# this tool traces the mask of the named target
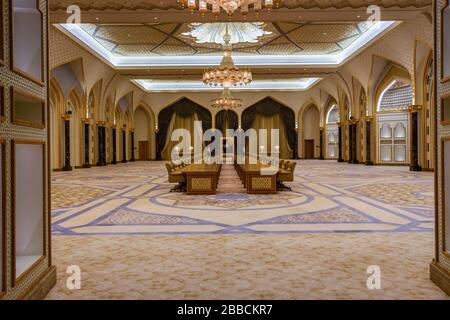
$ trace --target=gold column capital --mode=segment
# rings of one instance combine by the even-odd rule
[[[408,111],[411,113],[416,113],[422,110],[422,105],[412,105],[408,107]]]

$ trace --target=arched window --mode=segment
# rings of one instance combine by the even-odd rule
[[[407,80],[393,79],[387,85],[381,93],[379,97],[377,109],[378,113],[377,118],[377,123],[379,130],[378,144],[379,156],[380,163],[397,163],[406,164],[408,159],[408,146],[407,144],[408,140],[409,116],[408,109],[413,103],[413,90],[410,84]]]
[[[340,116],[338,107],[335,105],[333,105],[329,110],[327,115],[326,122],[328,124],[337,124],[340,120]]]
[[[410,84],[397,80],[393,80],[383,91],[380,96],[377,110],[380,112],[387,112],[392,111],[407,110],[409,106],[413,105],[413,90]]]
[[[338,128],[338,124],[340,121],[340,113],[339,109],[337,105],[332,105],[329,110],[326,117],[327,143],[327,158],[332,159],[336,159],[338,156],[338,145],[339,141]]]

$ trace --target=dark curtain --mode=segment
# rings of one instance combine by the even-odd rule
[[[202,128],[204,132],[212,128],[212,117],[210,112],[205,108],[186,98],[183,98],[172,105],[162,110],[159,114],[158,119],[158,123],[159,131],[157,135],[157,159],[162,159],[161,154],[166,144],[166,140],[171,119],[174,113],[181,117],[189,117],[196,113],[199,121],[202,121]]]
[[[229,110],[223,110],[216,114],[215,123],[215,127],[221,131],[224,137],[226,133],[226,129],[230,129],[237,130],[239,125],[238,115],[233,111]]]
[[[288,143],[291,149],[294,150],[294,156],[296,153],[297,148],[296,143],[295,116],[294,111],[280,103],[276,101],[271,98],[266,98],[259,102],[248,108],[243,112],[242,119],[242,129],[246,131],[251,128],[257,114],[267,117],[273,116],[275,114],[279,113],[283,120],[285,126]]]

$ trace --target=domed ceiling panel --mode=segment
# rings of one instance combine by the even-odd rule
[[[222,51],[221,45],[226,28],[227,23],[197,23],[191,24],[171,23],[129,24],[125,25],[82,24],[80,28],[112,54],[131,57],[161,55],[165,56],[182,55],[221,55]],[[269,55],[320,55],[340,52],[349,46],[373,26],[368,23],[353,22],[339,23],[306,23],[287,22],[277,23],[247,23],[229,23],[228,27],[234,44],[234,51],[238,54]]]

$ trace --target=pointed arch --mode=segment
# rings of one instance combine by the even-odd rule
[[[251,129],[278,129],[280,141],[279,143],[280,155],[283,158],[291,158],[297,154],[297,146],[296,133],[295,129],[296,125],[295,111],[289,107],[270,96],[268,96],[250,106],[243,111],[241,119],[242,123],[241,126],[244,131]],[[264,126],[271,126],[267,128]]]
[[[411,85],[411,77],[408,71],[404,68],[390,62],[386,67],[384,72],[377,83],[376,88],[374,92],[373,99],[373,114],[377,114],[379,107],[379,102],[381,98],[386,92],[393,85],[394,81],[402,82]]]
[[[137,160],[150,160],[152,152],[151,151],[154,145],[153,142],[153,131],[152,129],[153,125],[152,116],[146,107],[141,104],[134,110],[133,117],[133,124],[135,144],[134,156]]]
[[[63,91],[58,82],[55,78],[51,78],[50,81],[49,99],[50,105],[49,111],[50,127],[50,141],[51,169],[56,170],[63,168],[63,128],[62,130],[63,122],[62,117],[65,111],[65,99]]]
[[[169,140],[168,138],[170,129],[172,131],[171,125],[177,117],[186,118],[194,116],[200,121],[202,122],[203,131],[205,131],[212,128],[212,115],[210,111],[186,97],[182,97],[172,104],[161,110],[158,114],[158,123],[159,131],[157,141],[157,147],[156,151],[158,160],[163,158],[162,153],[168,146]]]
[[[301,115],[300,119],[301,123],[301,135],[302,147],[301,158],[309,159],[318,158],[320,154],[320,150],[318,147],[320,144],[320,109],[315,103],[311,103],[305,107],[301,111]]]
[[[82,163],[82,148],[81,144],[82,138],[82,132],[81,121],[83,109],[82,105],[82,98],[78,88],[74,88],[68,96],[66,108],[65,112],[70,114],[70,139],[71,167],[80,167]]]

